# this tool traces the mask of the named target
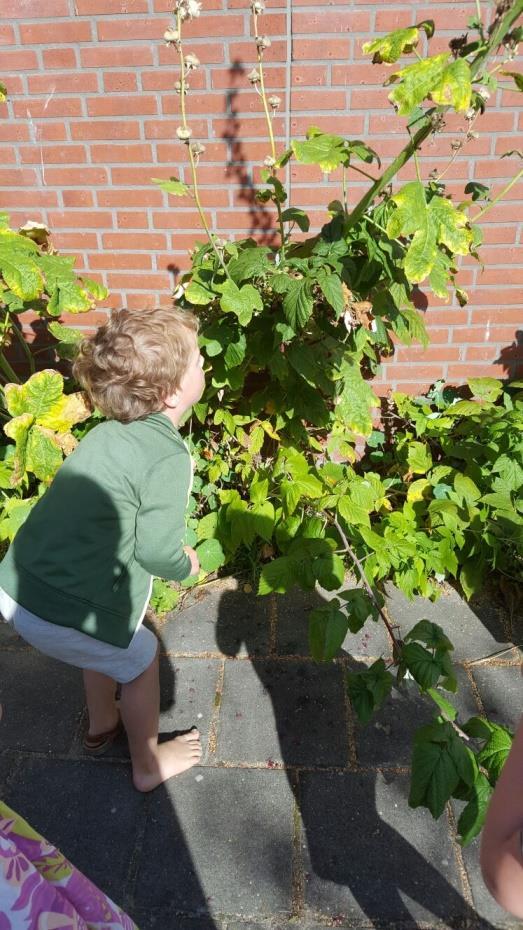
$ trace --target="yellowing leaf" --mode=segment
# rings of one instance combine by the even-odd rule
[[[389,94],[389,98],[396,107],[400,115],[408,116],[414,108],[427,98],[432,99],[437,105],[450,106],[459,112],[469,109],[472,91],[470,65],[463,59],[451,60],[448,52],[418,61],[391,75],[388,84],[398,80],[398,86]]]
[[[427,480],[423,478],[411,483],[408,489],[407,496],[407,501],[414,502],[420,501],[430,496],[432,484]]]
[[[394,63],[400,58],[402,54],[410,52],[417,46],[419,39],[419,31],[417,27],[411,27],[403,29],[399,29],[373,41],[362,44],[362,50],[364,54],[373,54],[373,62],[378,63]]]
[[[64,433],[70,430],[72,426],[84,420],[90,415],[91,411],[86,401],[86,395],[82,392],[78,392],[67,396],[63,395],[51,409],[46,413],[38,418],[38,423],[42,426],[53,430],[59,433]]]
[[[5,390],[5,395],[8,412],[14,417],[26,412],[32,414],[37,421],[51,410],[63,394],[63,377],[56,371],[47,369],[32,375],[23,385],[7,384]]]
[[[27,450],[26,468],[38,478],[46,483],[50,483],[63,460],[62,449],[51,431],[43,429],[36,424],[31,430],[28,437]]]

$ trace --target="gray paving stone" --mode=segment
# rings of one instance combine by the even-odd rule
[[[119,903],[123,903],[125,881],[133,851],[137,820],[141,817],[145,800],[132,786],[129,769],[125,766],[93,761],[60,761],[52,759],[33,759],[27,758],[6,792],[5,800],[10,805],[104,891]]]
[[[167,907],[166,909],[153,910],[149,909],[145,910],[132,911],[130,914],[140,930],[221,930],[226,927],[224,923],[200,917],[194,918],[187,918],[181,917]]]
[[[406,690],[394,689],[380,709],[366,726],[356,725],[357,756],[361,765],[410,765],[412,753],[413,736],[416,730],[430,721],[438,712],[435,704],[427,697],[422,697],[415,685]],[[459,720],[463,722],[480,713],[464,668],[456,667],[456,673],[458,681],[458,690],[455,695],[448,692],[441,692],[458,710]]]
[[[12,776],[16,763],[16,757],[14,753],[5,752],[7,753],[0,755],[0,796],[4,795],[3,794],[4,787],[8,780]]]
[[[444,926],[455,926],[455,918],[465,917],[476,920],[471,926],[477,927],[477,919],[462,897],[460,881],[446,819],[435,822],[427,811],[410,809],[407,804],[408,778],[400,775],[385,778],[353,773],[315,773],[302,776],[301,810],[304,828],[302,844],[306,877],[305,904],[315,913],[343,919],[383,922],[383,927],[404,920],[410,927],[417,921],[427,927],[440,920]]]
[[[10,624],[2,620],[0,615],[0,652],[5,647],[14,648],[18,647],[23,648],[27,648],[27,645]]]
[[[321,766],[346,764],[348,757],[345,714],[343,670],[338,665],[319,665],[311,662],[275,660],[269,661],[255,660],[252,664],[248,661],[226,662],[219,722],[216,758],[221,761],[247,761],[252,762],[283,761],[289,764],[300,764]]]
[[[139,883],[134,897],[138,909],[168,906],[185,914],[214,913],[255,915],[269,913],[277,915],[288,912],[291,904],[292,884],[291,869],[293,825],[293,797],[285,773],[266,770],[194,768],[167,785],[164,792],[151,795],[149,814],[138,871]]]
[[[83,686],[80,671],[29,649],[22,651],[6,651],[1,656],[0,701],[4,706],[3,718],[0,727],[0,739],[2,748],[49,752],[66,752],[72,744],[84,704]]]
[[[482,879],[479,861],[480,837],[476,837],[469,846],[462,848],[463,859],[468,876],[475,908],[480,917],[488,921],[497,928],[508,926],[522,925],[508,915],[496,902],[487,889]],[[452,804],[457,821],[465,805],[464,802],[452,800]]]
[[[487,717],[514,730],[517,726],[523,712],[523,693],[521,668],[517,666],[508,667],[484,666],[473,666],[472,671],[473,677],[477,685]]]
[[[219,669],[221,665],[221,660],[178,658],[164,658],[161,663],[161,700],[160,729],[161,733],[188,729],[193,726],[197,726],[202,736],[202,746],[205,754],[207,747],[209,730],[214,704]]]
[[[450,586],[446,586],[440,598],[435,603],[419,596],[410,601],[398,590],[391,585],[388,589],[388,608],[392,619],[400,628],[401,634],[405,635],[420,619],[427,619],[438,624],[444,629],[454,646],[453,659],[459,661],[475,659],[489,655],[507,645],[503,628],[502,613],[494,602],[485,597],[468,603]]]
[[[219,586],[212,585],[211,589],[192,592],[183,608],[175,611],[163,623],[153,626],[161,639],[164,650],[168,652],[183,653],[221,652],[229,656],[267,654],[269,641],[268,599],[223,584]]]

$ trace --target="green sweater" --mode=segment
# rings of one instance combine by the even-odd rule
[[[71,627],[114,646],[127,647],[145,611],[154,575],[179,582],[190,574],[190,559],[183,549],[186,510],[192,483],[192,462],[186,446],[176,428],[164,414],[154,414],[128,424],[107,420],[90,431],[61,467],[49,489],[30,513],[0,565],[0,586],[18,603],[39,617],[60,626]]]

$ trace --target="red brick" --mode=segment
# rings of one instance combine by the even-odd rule
[[[159,138],[172,140],[175,135],[176,126],[179,124],[171,119],[161,119],[159,120],[144,120],[144,131],[146,139],[154,139]],[[206,140],[208,133],[207,121],[202,119],[190,119],[190,124],[193,134],[193,138]],[[214,126],[215,135],[219,135],[215,121]],[[184,145],[180,144],[180,154],[182,151]]]
[[[163,193],[151,183],[147,189],[123,189],[111,188],[97,193],[98,205],[102,207],[160,207],[163,203]]]
[[[169,289],[170,285],[168,274],[155,273],[143,274],[128,274],[108,273],[107,278],[108,288],[121,288],[133,290],[144,290],[148,291],[157,289],[165,291]]]
[[[374,65],[369,62],[363,63],[349,63],[341,65],[334,65],[332,69],[332,85],[339,84],[353,86],[360,84],[371,86],[381,87],[385,80],[390,76],[390,72],[385,65]],[[388,92],[386,88],[381,89],[386,100]],[[340,58],[348,58],[348,55],[339,55]]]
[[[182,210],[178,207],[173,207],[173,209],[163,212],[153,212],[153,226],[158,229],[173,230],[173,229],[184,230],[192,229],[201,231],[201,222],[196,208]]]
[[[14,31],[12,27],[8,25],[0,25],[0,45],[14,45],[16,40],[15,39]]]
[[[410,347],[399,347],[396,352],[395,359],[399,363],[420,361],[421,363],[454,361],[461,360],[461,350],[459,347],[446,345],[442,346],[430,346],[425,349],[420,346],[415,345]]]
[[[318,128],[325,132],[329,132],[337,134],[359,134],[363,133],[364,125],[364,117],[360,115],[345,114],[341,115],[335,114],[332,116],[322,116],[315,118],[308,116],[302,116],[291,120],[291,127],[293,135],[298,136],[304,135],[312,122]]]
[[[14,147],[0,147],[0,164],[12,164],[16,163],[16,152]]]
[[[78,71],[62,73],[52,72],[28,76],[28,86],[30,94],[53,94],[51,93],[81,94],[91,92],[96,92],[98,88],[98,79],[96,74]]]
[[[211,142],[205,141],[205,153],[200,157],[200,166],[212,162],[219,162],[220,166],[228,160],[228,151],[226,142]],[[180,142],[172,143],[158,143],[156,147],[158,163],[168,162],[174,165],[178,164],[180,160]]]
[[[128,250],[161,250],[165,249],[167,244],[166,237],[163,233],[155,232],[125,233],[119,232],[105,233],[102,237],[104,249],[113,250],[123,249]]]
[[[137,75],[131,72],[108,72],[104,74],[104,89],[106,93],[122,93],[137,90]]]
[[[25,93],[24,86],[23,75],[6,73],[3,69],[2,71],[2,82],[6,88],[8,93],[8,97],[11,97],[15,94],[21,94]]]
[[[84,164],[86,159],[85,152],[85,147],[80,145],[75,145],[65,144],[67,145],[45,146],[41,149],[41,155],[42,159],[45,164],[60,164],[68,166],[72,164]]]
[[[86,186],[102,186],[108,183],[107,170],[102,168],[81,167],[77,168],[67,167],[61,167],[59,168],[46,168],[45,174],[46,182],[52,186],[78,187],[83,184]]]
[[[430,308],[425,315],[425,321],[428,326],[439,325],[444,325],[448,324],[454,326],[468,323],[468,313],[466,309],[436,309]]]
[[[51,119],[81,116],[82,110],[81,100],[75,97],[67,98],[43,99],[26,97],[25,99],[19,100],[13,102],[13,111],[16,118],[28,118],[29,114],[32,119]]]
[[[68,0],[46,0],[41,5],[35,4],[34,0],[2,0],[2,16],[6,18],[21,19],[27,19],[63,17],[70,17],[70,12]]]
[[[296,60],[311,60],[315,61],[329,59],[345,59],[349,57],[350,49],[350,40],[347,38],[342,38],[330,39],[293,39],[293,58]]]
[[[404,364],[393,364],[387,363],[387,377],[391,376],[396,380],[401,381],[403,380],[408,381],[416,379],[425,379],[432,383],[442,377],[443,371],[443,366],[437,363],[425,365],[419,364],[414,364],[410,365]]]
[[[210,75],[213,89],[227,89],[234,88],[239,94],[251,89],[247,76],[251,69],[247,63],[241,65],[238,69],[232,67],[228,68],[212,68]],[[284,67],[277,66],[269,66],[264,68],[264,80],[266,88],[276,89],[285,87],[286,76]],[[193,76],[191,75],[190,82],[193,87]]]
[[[30,146],[19,145],[17,148],[22,162],[27,163],[40,163],[43,157],[40,151],[41,144],[45,142],[66,142],[66,126],[64,122],[57,123],[47,122],[33,124],[34,140]]]
[[[119,163],[123,164],[136,163],[144,163],[148,165],[153,165],[154,161],[152,153],[151,145],[144,143],[138,143],[134,144],[94,144],[90,146],[91,157],[91,161],[95,163]]]
[[[323,89],[321,90],[293,90],[291,96],[291,110],[331,110],[333,111],[346,109],[346,95],[344,90]]]
[[[125,294],[124,306],[130,310],[136,310],[141,309],[145,310],[150,309],[155,309],[163,304],[167,305],[164,297],[163,302],[154,295],[136,294]]]
[[[154,62],[152,46],[131,46],[123,45],[119,47],[102,47],[96,46],[81,48],[80,53],[82,68],[97,68],[142,67],[152,66]]]
[[[194,248],[195,236],[192,232],[190,233],[174,233],[171,237],[171,245],[173,250],[184,251]]]
[[[81,315],[73,314],[63,314],[61,317],[62,322],[66,325],[70,325],[76,327],[81,323],[82,327],[87,328],[94,328],[105,324],[108,318],[107,314],[99,310],[97,311],[90,311]],[[109,299],[117,295],[110,295]],[[110,301],[106,300],[103,304],[106,304]]]
[[[87,256],[87,264],[90,269],[99,270],[127,269],[134,270],[152,270],[152,255],[146,252],[138,253],[134,253],[112,252],[106,251],[101,253],[94,253]]]
[[[75,6],[76,14],[80,16],[86,15],[127,14],[146,13],[148,10],[147,0],[75,0]]]
[[[354,33],[362,32],[367,33],[370,29],[370,16],[368,12],[349,10],[331,11],[323,9],[316,12],[294,12],[292,19],[292,29],[293,35],[299,35],[311,33],[317,34],[331,34],[347,32]]]
[[[184,42],[184,48],[186,52],[190,52],[200,59],[202,65],[224,62],[224,45],[223,41],[203,44],[188,38]],[[176,52],[172,47],[162,44],[157,49],[158,55],[158,59],[160,66],[168,66],[174,69],[179,67],[179,58]],[[231,61],[239,60],[237,55],[233,54],[232,45],[229,45],[229,56]],[[253,55],[245,56],[246,61],[250,61]],[[248,47],[245,43],[244,48]]]
[[[117,227],[120,229],[148,229],[148,216],[146,212],[140,211],[117,211]]]
[[[166,90],[171,92],[174,98],[174,84],[178,77],[178,73],[173,69],[168,70],[161,70],[142,72],[141,79],[144,91]],[[191,91],[197,89],[203,89],[206,85],[206,76],[204,68],[191,73],[189,83]]]
[[[166,12],[171,13],[173,8],[172,0],[153,0],[153,10],[156,12]],[[220,10],[223,8],[223,4],[222,0],[205,0],[205,10]],[[238,6],[245,7],[244,0],[241,0],[241,3],[234,3],[229,0],[226,7],[231,8]]]
[[[465,382],[468,378],[480,376],[484,373],[496,378],[503,378],[505,373],[504,366],[500,364],[488,366],[488,372],[484,372],[484,367],[479,363],[475,365],[469,363],[457,364],[450,363],[448,367],[448,374],[447,376],[449,381]]]
[[[299,86],[308,86],[323,85],[327,83],[327,68],[323,65],[300,65],[293,68],[292,79],[292,84]]]
[[[54,48],[50,49],[44,49],[42,53],[43,56],[44,68],[48,70],[56,69],[60,70],[65,69],[76,69],[76,54],[73,48]]]
[[[82,251],[88,249],[97,249],[98,242],[96,233],[89,233],[74,231],[76,232],[53,232],[52,236],[53,244],[59,251],[67,250]]]
[[[165,30],[170,22],[170,18],[160,19],[126,19],[114,21],[98,20],[98,37],[100,41],[116,41],[123,42],[134,39],[141,40],[154,40],[161,41]],[[199,20],[193,20],[185,29],[186,35],[191,38],[198,38],[212,36],[226,36],[242,35],[244,31],[244,17],[240,15],[212,15],[204,16]]]
[[[487,345],[483,346],[467,346],[465,350],[465,358],[467,362],[472,361],[494,361],[499,355],[499,348],[493,345]]]
[[[15,186],[28,187],[38,186],[38,181],[37,176],[34,170],[30,168],[0,168],[0,187],[7,187]]]
[[[138,122],[134,121],[121,121],[95,120],[90,119],[83,121],[71,122],[71,135],[74,140],[94,140],[99,139],[105,141],[112,139],[118,140],[129,139],[140,139],[140,126]]]
[[[483,161],[477,161],[475,165],[475,177],[479,179],[484,179],[491,180],[494,178],[510,178],[516,175],[519,169],[519,164],[516,158],[493,158]],[[507,150],[512,149],[512,144],[508,143]]]
[[[189,107],[189,115],[196,114],[200,115],[205,114],[225,114],[228,108],[227,103],[227,96],[223,93],[212,93],[194,94],[191,92]],[[162,113],[169,115],[178,115],[180,112],[180,100],[177,95],[173,94],[162,97]],[[247,112],[250,98],[251,107],[256,112],[263,112],[261,108],[261,103],[259,99],[246,91],[239,99],[235,101],[235,106],[240,105],[242,112]],[[190,122],[192,126],[192,119]]]
[[[13,190],[2,190],[1,197],[2,208],[19,207],[26,207],[31,211],[35,207],[58,207],[58,194],[54,191],[33,189],[29,190],[11,189]],[[25,215],[25,219],[21,220],[22,225],[29,217]],[[31,212],[31,219],[38,218]]]
[[[267,127],[264,115],[257,117],[241,119],[241,129],[240,131],[242,138],[255,137],[261,136],[266,137],[267,133]],[[231,134],[232,125],[230,120],[214,119],[213,124],[215,135],[219,138],[224,138]],[[276,136],[284,137],[284,122],[282,118],[278,118],[273,121],[273,130]],[[191,121],[191,127],[194,122]],[[236,131],[233,135],[237,135]]]
[[[112,214],[106,212],[96,211],[80,212],[82,211],[66,211],[62,212],[49,212],[49,223],[52,228],[56,227],[65,228],[77,228],[81,227],[92,228],[101,228],[112,229]]]
[[[87,111],[90,116],[120,116],[153,115],[157,114],[157,106],[156,99],[152,96],[147,96],[143,95],[137,96],[122,96],[106,95],[87,99]]]
[[[480,254],[483,254],[484,245],[495,243],[511,243],[515,242],[516,236],[516,227],[512,225],[497,226],[483,223],[483,244],[480,249]]]
[[[80,189],[78,190],[64,190],[62,193],[64,207],[90,207],[94,206],[94,196],[92,191],[84,189]]]
[[[20,31],[22,44],[26,45],[43,44],[47,45],[68,44],[75,44],[81,42],[87,42],[91,40],[91,27],[90,22],[67,21],[61,22],[30,24],[21,24]]]
[[[479,287],[469,290],[469,301],[471,305],[479,305],[496,307],[505,304],[512,304],[521,297],[521,289],[517,287],[511,288],[500,288],[498,287],[484,288]]]
[[[10,50],[3,49],[0,53],[0,65],[3,75],[7,70],[19,71],[36,70],[38,67],[38,62],[36,52],[28,49],[20,50]]]
[[[396,29],[406,27],[414,24],[416,20],[420,19],[416,10],[413,9],[414,4],[411,4],[411,9],[387,10],[377,10],[375,20],[375,31],[378,33],[387,33]]]

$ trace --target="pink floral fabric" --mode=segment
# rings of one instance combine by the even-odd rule
[[[55,848],[9,807],[0,801],[0,930],[138,930],[134,922]]]

